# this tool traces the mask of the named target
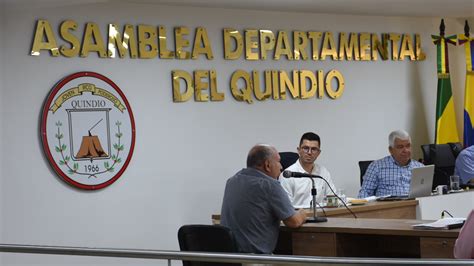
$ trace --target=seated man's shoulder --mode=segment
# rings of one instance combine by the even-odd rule
[[[316,167],[320,169],[320,171],[324,171],[329,172],[327,168],[323,165],[315,163]]]
[[[298,160],[296,162],[286,168],[286,169],[284,170],[295,171],[301,168],[301,167]]]
[[[471,146],[461,151],[458,157],[464,159],[474,159],[474,145]]]
[[[373,161],[370,165],[377,167],[379,167],[386,164],[390,162],[390,157],[392,156],[386,156],[384,157]]]
[[[330,173],[328,169],[323,165],[317,164],[317,166],[319,174],[320,175],[326,178],[330,178]]]
[[[466,153],[470,153],[473,154],[474,152],[474,145],[472,145],[464,149],[466,152]]]
[[[412,160],[413,165],[416,167],[421,167],[426,166],[424,164],[416,160]]]

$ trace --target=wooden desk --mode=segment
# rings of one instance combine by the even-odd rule
[[[280,237],[276,252],[284,254],[319,256],[356,257],[423,258],[453,258],[453,250],[455,241],[460,229],[442,230],[414,230],[411,225],[429,221],[406,219],[378,219],[328,218],[328,223],[306,224],[296,230],[283,226],[281,228]]]
[[[364,205],[352,206],[348,206],[359,218],[376,218],[399,219],[416,219],[416,208],[418,204],[418,200],[407,200],[405,201],[398,201],[376,202],[371,202]],[[325,208],[326,216],[329,217],[353,217],[351,213],[343,207],[339,207],[337,208]],[[220,214],[212,214],[212,220],[213,224],[220,224]],[[319,207],[317,212],[318,216],[324,216],[324,214]],[[312,211],[308,209],[306,211],[308,217],[312,217]]]
[[[418,200],[407,200],[401,201],[370,202],[363,205],[349,206],[350,209],[355,213],[358,218],[376,218],[399,219],[416,219],[416,208],[418,204]],[[345,217],[349,218],[354,216],[344,207],[338,207],[336,208],[324,208],[327,217]],[[324,216],[324,213],[319,209],[317,210],[318,216]],[[307,216],[312,218],[312,211],[308,209],[307,212]]]

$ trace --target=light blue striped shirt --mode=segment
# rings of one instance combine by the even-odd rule
[[[405,166],[400,166],[391,155],[375,161],[370,164],[363,178],[363,182],[358,197],[363,198],[375,195],[376,196],[392,195],[397,196],[408,195],[410,186],[411,174],[411,169],[423,166],[424,165],[412,159],[409,164]]]
[[[464,149],[459,155],[456,160],[455,165],[455,173],[460,176],[460,178],[463,184],[467,183],[470,179],[474,178],[474,145]]]

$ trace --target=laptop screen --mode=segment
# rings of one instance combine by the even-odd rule
[[[409,198],[413,198],[429,196],[431,195],[433,181],[434,169],[434,165],[429,165],[421,167],[412,169],[412,174],[411,178],[409,194]]]

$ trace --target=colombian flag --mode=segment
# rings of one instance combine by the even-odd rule
[[[468,147],[474,144],[474,130],[473,126],[474,122],[474,73],[473,69],[474,61],[474,38],[469,38],[469,33],[468,31],[464,34],[459,36],[459,45],[465,45],[466,63],[466,71],[465,88],[464,111],[464,147]]]
[[[449,72],[448,48],[447,45],[450,44],[456,45],[456,35],[445,37],[443,33],[441,36],[432,35],[433,42],[437,47],[437,68],[438,80],[437,93],[436,116],[436,125],[435,144],[444,144],[450,142],[459,142],[459,138],[457,129],[454,105],[452,94],[451,84]]]

